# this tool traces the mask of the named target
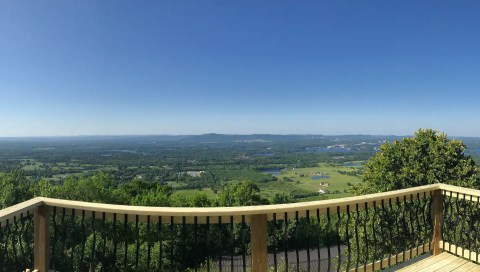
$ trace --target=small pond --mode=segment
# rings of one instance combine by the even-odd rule
[[[324,175],[315,175],[310,178],[313,180],[317,180],[330,178],[330,176]]]

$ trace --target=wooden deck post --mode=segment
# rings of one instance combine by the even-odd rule
[[[268,268],[267,247],[267,214],[262,214],[258,215],[251,215],[251,256],[252,272],[266,272]]]
[[[50,211],[50,207],[42,205],[43,206],[39,206],[34,215],[34,269],[38,270],[38,272],[49,272],[49,255],[50,251],[49,244],[49,227]]]
[[[442,190],[435,190],[433,194],[432,208],[433,230],[433,235],[432,240],[433,246],[432,251],[432,255],[439,255],[442,251],[440,243],[442,239],[442,234],[443,208],[443,199]]]

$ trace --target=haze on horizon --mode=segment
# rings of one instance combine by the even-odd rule
[[[57,0],[35,1],[0,1],[0,137],[23,136],[116,135],[166,135],[217,133],[234,134],[326,134],[410,135],[420,128],[431,128],[445,132],[450,136],[480,136],[478,123],[480,94],[480,18],[478,14],[480,2],[470,1],[439,2],[435,1],[334,1],[330,2],[306,1],[300,5],[294,1],[142,1],[93,1],[69,2]]]

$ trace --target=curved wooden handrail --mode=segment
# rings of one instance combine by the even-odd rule
[[[299,217],[304,217],[306,211],[319,209],[323,212],[327,209],[334,211],[337,209],[344,210],[348,206],[353,207],[359,203],[359,209],[364,209],[366,204],[369,208],[375,203],[379,206],[382,200],[394,199],[398,198],[402,202],[404,196],[412,197],[440,189],[459,191],[480,196],[480,191],[471,189],[442,184],[439,183],[405,189],[358,196],[327,200],[282,204],[250,206],[228,207],[207,207],[203,208],[181,207],[164,207],[134,206],[110,204],[85,202],[50,198],[38,197],[5,209],[0,211],[0,222],[4,222],[23,212],[35,210],[39,206],[43,205],[65,209],[83,210],[87,212],[114,214],[139,215],[141,219],[150,216],[153,218],[160,216],[169,217],[182,217],[191,218],[196,217],[201,218],[212,217],[211,223],[215,223],[215,218],[222,217],[235,217],[237,222],[243,216],[248,222],[251,215],[267,214],[271,219],[271,215],[276,214],[278,219],[282,219],[285,214],[299,213]]]

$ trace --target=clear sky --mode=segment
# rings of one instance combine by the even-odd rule
[[[132,1],[107,0],[103,1],[1,0],[0,5],[0,136],[104,135],[121,134],[277,133],[282,134],[411,134],[420,127],[442,130],[453,136],[480,136],[480,1],[277,1]]]

